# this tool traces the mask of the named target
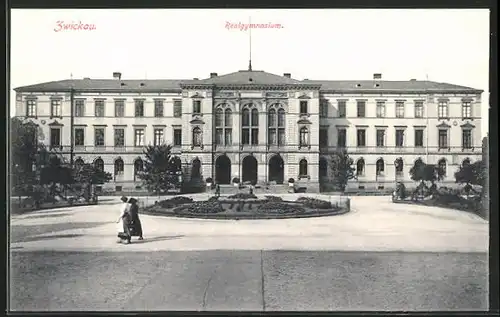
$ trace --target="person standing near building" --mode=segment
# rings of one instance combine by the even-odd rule
[[[120,239],[119,243],[120,242],[126,241],[127,245],[131,242],[130,223],[131,222],[130,211],[131,205],[126,201],[128,201],[127,197],[123,196],[120,200],[124,203],[120,206],[120,215],[116,223],[118,224],[117,230],[118,232],[118,236]]]

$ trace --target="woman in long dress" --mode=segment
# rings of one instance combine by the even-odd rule
[[[139,207],[135,198],[131,198],[127,201],[130,205],[130,212],[133,231],[131,235],[135,236],[139,236],[139,240],[143,240],[143,234],[141,220],[140,222],[138,211],[139,211]]]
[[[127,197],[122,197],[121,199],[123,203],[120,210],[120,215],[117,221],[118,227],[117,226],[118,235],[119,239],[120,237],[120,242],[125,241],[128,245],[131,241],[131,237],[130,228],[129,230],[131,220],[130,213],[130,209],[131,205],[127,201]]]

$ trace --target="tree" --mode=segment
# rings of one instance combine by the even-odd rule
[[[93,164],[85,163],[84,164],[75,166],[73,170],[73,181],[83,187],[84,191],[83,195],[87,201],[90,200],[91,194],[92,185],[104,184],[108,182],[112,179],[112,175],[108,172],[107,172],[95,167]]]
[[[472,185],[478,185],[482,187],[484,195],[484,189],[487,185],[486,183],[488,175],[486,164],[484,160],[471,163],[466,160],[460,165],[459,170],[455,174],[456,183],[465,184],[465,189],[467,197],[472,189]]]
[[[143,152],[145,156],[144,167],[142,172],[138,175],[147,189],[158,194],[166,191],[178,183],[178,174],[181,170],[181,167],[178,161],[171,154],[172,146],[164,144],[162,145],[146,147]]]
[[[416,193],[425,189],[430,189],[431,193],[437,190],[436,182],[442,180],[445,175],[445,171],[435,165],[431,164],[426,164],[420,158],[415,161],[414,165],[409,171],[412,181],[420,182],[416,189],[414,193]],[[429,182],[431,186],[427,186],[426,182]]]
[[[350,158],[346,150],[340,150],[331,156],[331,160],[330,162],[332,181],[335,187],[344,192],[347,186],[348,181],[356,178],[353,158]]]
[[[54,154],[49,156],[48,164],[40,169],[40,185],[49,185],[50,191],[50,196],[54,197],[59,193],[56,193],[56,189],[57,185],[65,185],[72,184],[74,181],[71,167],[67,164],[63,164],[65,163],[61,158]]]

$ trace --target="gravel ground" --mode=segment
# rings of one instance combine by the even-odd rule
[[[487,310],[487,255],[482,253],[436,253],[301,251],[225,251],[166,251],[145,253],[49,252],[13,252],[11,259],[11,290],[10,309],[16,311],[112,310],[251,310],[255,311],[314,310]]]

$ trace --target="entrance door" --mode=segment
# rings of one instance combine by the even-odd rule
[[[283,184],[284,180],[284,162],[281,156],[279,155],[275,155],[270,159],[269,164],[269,171],[268,173],[269,177],[269,181],[274,181],[278,184]]]
[[[215,182],[218,184],[230,184],[231,178],[231,162],[229,158],[225,155],[222,155],[217,158],[215,163],[216,167],[215,174]]]
[[[242,182],[251,181],[249,182],[255,183],[257,182],[258,168],[258,163],[255,157],[250,155],[251,156],[247,156],[243,159],[242,166]]]

